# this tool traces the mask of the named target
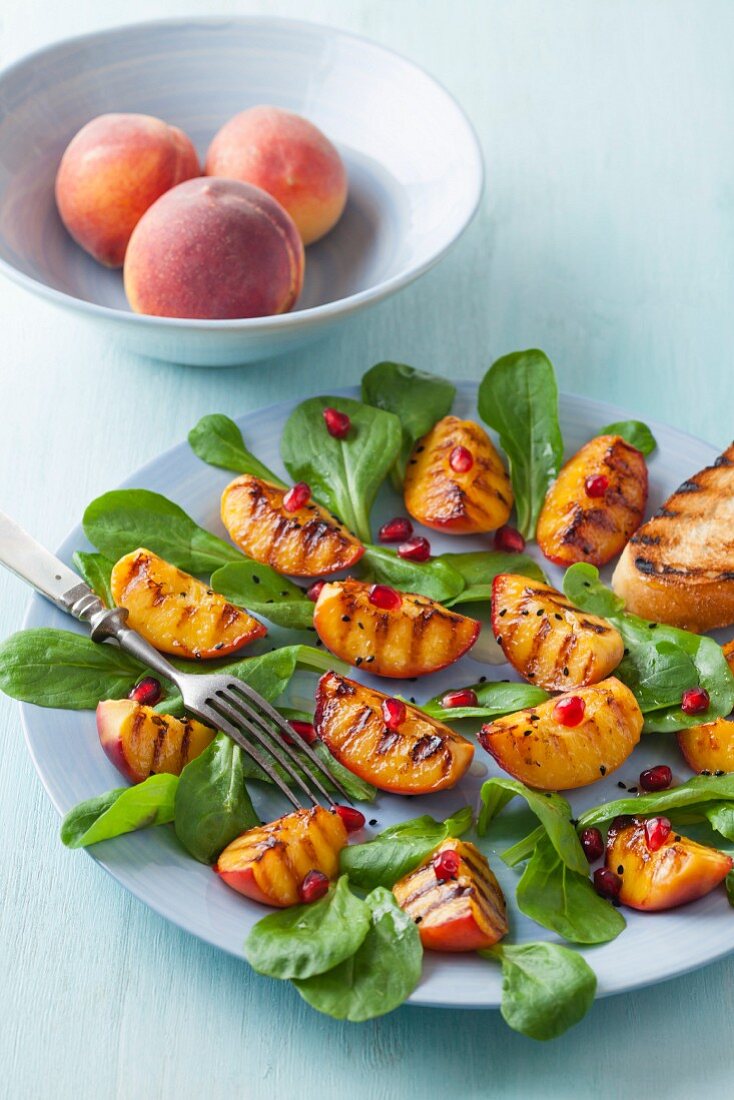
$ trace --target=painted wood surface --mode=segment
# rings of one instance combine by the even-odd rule
[[[218,0],[218,13],[264,12],[328,22],[369,35],[425,65],[461,100],[477,128],[487,157],[487,191],[479,218],[446,261],[415,286],[307,352],[244,371],[206,371],[138,360],[6,282],[0,286],[0,505],[51,547],[57,544],[90,499],[182,437],[202,413],[248,409],[301,392],[304,396],[355,381],[369,364],[386,357],[475,379],[497,355],[521,346],[541,346],[552,356],[564,388],[626,404],[634,413],[662,418],[721,445],[732,438],[731,349],[734,344],[734,145],[732,141],[734,4],[712,0],[586,0]],[[496,1013],[404,1010],[368,1025],[339,1024],[311,1013],[296,996],[165,923],[117,886],[82,853],[66,852],[57,840],[58,822],[25,751],[15,704],[0,698],[0,1012],[0,1095],[16,1098],[288,1098],[580,1097],[731,1095],[734,959],[653,989],[598,1003],[580,1027],[548,1046],[511,1034]],[[129,20],[208,12],[205,0],[138,0],[100,5],[89,0],[6,0],[0,13],[0,64],[57,38]],[[27,595],[21,584],[3,573],[0,577],[0,635],[19,628]]]

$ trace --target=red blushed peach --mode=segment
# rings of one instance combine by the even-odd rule
[[[302,286],[304,267],[303,245],[292,219],[272,197],[258,188],[237,181],[204,177],[188,181],[167,192],[145,213],[133,232],[125,259],[124,272],[125,289],[131,308],[139,313],[168,317],[215,319],[260,317],[287,312],[294,305]]]
[[[335,147],[317,127],[297,114],[273,106],[256,106],[233,117],[216,134],[208,150],[205,170],[207,175],[235,179],[256,185],[271,194],[291,215],[306,246],[326,234],[341,217],[347,198],[347,174],[341,158]]]
[[[193,719],[187,718],[179,719],[170,715],[159,714],[152,708],[128,699],[100,701],[96,713],[97,727],[101,745],[108,758],[119,771],[133,783],[143,782],[149,775],[165,773],[179,775],[185,766],[207,748],[215,736],[214,730]]]
[[[57,206],[64,225],[77,243],[101,263],[111,267],[121,267],[131,234],[143,214],[165,192],[176,185],[201,173],[198,158],[190,139],[179,129],[151,116],[134,114],[105,114],[94,118],[77,133],[65,150],[57,174],[55,188]]]

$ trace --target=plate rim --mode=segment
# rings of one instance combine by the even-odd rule
[[[265,317],[218,319],[176,318],[139,314],[92,302],[57,289],[27,274],[0,256],[0,272],[16,284],[59,307],[82,312],[93,320],[110,321],[151,330],[241,333],[264,335],[291,331],[300,327],[309,329],[323,320],[341,319],[381,301],[411,284],[436,265],[459,240],[475,218],[484,193],[485,169],[481,145],[474,125],[455,95],[424,67],[403,54],[364,35],[320,22],[282,16],[244,15],[172,17],[124,23],[54,41],[25,54],[0,70],[0,91],[5,80],[53,53],[111,38],[121,33],[163,28],[210,28],[231,25],[271,25],[285,30],[318,31],[325,35],[346,39],[383,54],[408,69],[414,70],[436,87],[454,108],[458,122],[462,124],[472,161],[466,168],[466,178],[473,183],[458,230],[436,250],[420,262],[409,266],[403,271],[370,287],[334,301],[292,312]]]
[[[248,965],[243,955],[230,947],[186,926],[175,914],[170,914],[161,903],[148,901],[141,889],[122,880],[113,868],[91,848],[83,851],[126,891],[164,920],[203,943],[223,951],[243,964]],[[655,986],[709,966],[734,953],[734,933],[730,944],[701,961],[685,962],[656,977],[627,980],[617,988],[597,989],[595,1000]],[[434,994],[421,994],[419,986],[403,1004],[414,1007],[465,1010],[492,1010],[500,1008],[500,1001],[495,998],[483,1001],[459,1002],[445,999]],[[31,713],[45,709],[23,702],[18,702],[24,739],[35,770],[46,794],[57,813],[62,817],[64,812],[48,785],[32,743],[28,719]],[[573,393],[559,390],[559,403],[565,402],[620,419],[630,419],[632,415],[619,405]],[[184,438],[137,468],[114,488],[134,488],[137,480],[144,477],[162,461],[172,459],[177,451],[188,453],[188,440]],[[693,443],[710,451],[712,459],[720,453],[716,446],[694,434],[651,418],[645,418],[654,435],[659,429],[670,430]],[[274,402],[241,414],[235,420],[254,414],[265,416],[305,399],[296,399]],[[27,629],[35,608],[48,606],[41,595],[32,594],[27,604],[19,630]],[[455,382],[458,391],[475,399],[479,381],[463,380]],[[68,531],[55,553],[64,555],[66,545],[78,540],[81,522]],[[360,387],[352,386],[332,388],[325,396],[359,397]],[[584,949],[591,952],[593,965],[593,944]]]

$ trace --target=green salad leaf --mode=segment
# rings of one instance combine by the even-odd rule
[[[657,445],[654,435],[646,424],[638,420],[626,420],[613,423],[599,430],[595,435],[618,435],[644,455],[648,455],[656,449]]]
[[[459,594],[447,602],[447,606],[467,603],[491,601],[493,580],[498,575],[504,573],[515,573],[540,581],[546,582],[545,575],[537,563],[527,554],[498,551],[475,551],[460,553],[445,553],[434,559],[449,565],[463,577],[465,586]]]
[[[497,960],[501,963],[503,975],[501,1014],[511,1028],[535,1040],[548,1040],[558,1037],[581,1020],[590,1008],[594,1000],[597,982],[595,973],[581,955],[571,949],[552,943],[541,942],[512,945],[500,944],[480,953],[483,957]]]
[[[390,585],[401,590],[419,594],[447,605],[464,590],[465,583],[459,572],[439,556],[426,562],[413,562],[399,557],[394,551],[374,545],[368,545],[361,562],[362,569],[372,581]]]
[[[580,817],[578,823],[579,829],[595,826],[611,820],[618,815],[630,815],[666,814],[678,810],[686,810],[689,815],[695,811],[702,819],[706,816],[703,811],[707,805],[723,803],[734,805],[734,772],[719,776],[695,776],[681,785],[661,791],[616,800],[586,810]]]
[[[95,643],[87,636],[53,628],[42,627],[19,631],[0,643],[0,690],[13,698],[43,707],[67,709],[94,709],[101,699],[124,698],[147,670],[140,662],[113,645]]]
[[[88,505],[83,518],[83,527],[86,537],[102,554],[114,560],[141,547],[146,548],[177,567],[192,574],[209,574],[227,562],[244,560],[239,550],[196,524],[180,507],[160,494],[142,489],[123,489],[109,492],[97,498]]]
[[[314,604],[306,595],[304,590],[280,575],[268,565],[244,560],[224,565],[213,573],[210,580],[211,587],[234,604],[245,608],[254,614],[281,626],[293,629],[307,629],[313,625]]]
[[[511,354],[497,360],[489,369],[479,386],[478,407],[481,418],[499,434],[500,443],[508,459],[519,529],[525,538],[534,538],[539,513],[550,485],[559,472],[563,457],[563,444],[558,417],[558,391],[553,367],[547,356],[540,350],[529,350]]]
[[[687,715],[680,709],[680,698],[685,689],[699,684],[707,690],[711,700],[704,721],[728,716],[734,709],[734,677],[720,645],[710,637],[695,634],[664,624],[652,623],[623,611],[623,602],[601,583],[597,569],[585,563],[578,563],[570,568],[564,576],[563,589],[568,598],[583,610],[607,618],[621,634],[626,648],[625,655],[615,673],[635,694],[645,717],[643,732],[670,732],[701,724],[702,715]]]
[[[239,746],[223,733],[219,733],[212,743],[202,753],[187,764],[181,773],[176,794],[174,824],[177,837],[189,854],[202,863],[212,864],[228,844],[243,832],[259,823],[259,818],[254,809],[245,785],[244,754]]]
[[[354,954],[363,942],[370,928],[371,911],[369,906],[350,891],[348,877],[343,875],[323,898],[310,904],[294,906],[266,916],[256,923],[249,933],[244,946],[245,957],[257,972],[278,979],[305,979],[332,969]]]
[[[316,498],[340,518],[346,526],[364,542],[371,542],[370,513],[376,494],[400,451],[402,433],[400,421],[392,414],[348,398],[314,397],[299,404],[287,420],[281,440],[281,453],[286,468],[295,481],[303,481],[309,484]],[[326,407],[333,407],[349,416],[351,423],[350,431],[345,439],[333,438],[326,429],[322,413]]]
[[[571,806],[560,794],[549,792],[540,792],[533,790],[517,780],[506,778],[493,778],[483,783],[480,794],[481,806],[477,827],[480,836],[486,835],[493,819],[516,796],[523,798],[542,825],[552,847],[566,867],[588,878],[588,864],[575,829],[571,822]]]
[[[334,1018],[360,1022],[386,1014],[396,1008],[407,999],[420,980],[422,961],[422,948],[418,930],[412,919],[400,908],[391,892],[378,886],[366,896],[365,903],[370,912],[370,924],[365,938],[354,953],[332,969],[308,978],[296,979],[293,983],[301,996],[311,1007]]]
[[[472,824],[472,812],[470,806],[464,808],[440,823],[427,814],[387,828],[371,841],[345,847],[340,853],[340,866],[342,873],[348,874],[355,886],[368,890],[380,886],[388,888],[421,863],[437,847],[451,836],[461,836]]]
[[[570,868],[559,854],[547,833],[538,841],[516,888],[516,900],[520,911],[544,927],[551,929],[570,942],[588,944],[603,943],[615,938],[625,929],[626,923],[619,911],[597,894],[588,875],[588,862],[584,874]]]
[[[188,435],[189,444],[196,455],[208,464],[242,474],[248,474],[283,487],[284,482],[250,452],[245,445],[240,429],[233,420],[223,414],[211,414],[201,418]]]
[[[79,803],[68,812],[63,819],[60,832],[62,842],[69,848],[84,847],[153,825],[165,824],[172,821],[174,816],[174,801],[179,780],[177,776],[166,774],[156,774],[134,786],[117,788]]]
[[[727,875],[725,881],[725,885],[728,901],[730,906],[734,907],[734,870]]]
[[[115,603],[111,590],[111,575],[114,563],[101,554],[78,551],[73,554],[73,564],[83,579],[108,608],[114,607]]]
[[[431,717],[449,723],[463,719],[497,717],[538,705],[549,698],[548,694],[541,689],[529,684],[513,682],[486,682],[472,685],[471,689],[476,694],[478,703],[476,707],[471,706],[446,708],[442,704],[446,691],[435,696],[419,708]]]
[[[395,414],[399,419],[402,431],[402,444],[392,472],[392,479],[396,489],[400,490],[404,479],[408,459],[414,443],[431,429],[437,422],[450,413],[456,393],[455,386],[445,378],[417,370],[407,365],[393,362],[380,362],[366,372],[362,380],[362,400],[367,404]]]

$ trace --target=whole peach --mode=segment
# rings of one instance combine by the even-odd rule
[[[99,261],[110,267],[121,267],[132,231],[143,214],[162,194],[178,183],[201,174],[196,150],[184,132],[152,116],[136,114],[105,114],[94,118],[77,133],[65,150],[57,172],[55,189],[57,206],[64,225],[77,243]]]
[[[334,226],[342,214],[347,198],[347,174],[339,153],[334,146],[316,126],[297,114],[273,106],[256,106],[233,117],[216,133],[207,153],[205,169],[207,175],[237,179],[261,187],[279,201],[294,219],[305,246],[318,240]]]
[[[202,177],[181,183],[159,198],[140,220],[131,237],[124,263],[124,286],[131,307],[135,312],[168,317],[217,319],[259,317],[285,312],[292,308],[301,290],[304,270],[303,245],[291,217],[270,195],[251,185],[232,180]]]

